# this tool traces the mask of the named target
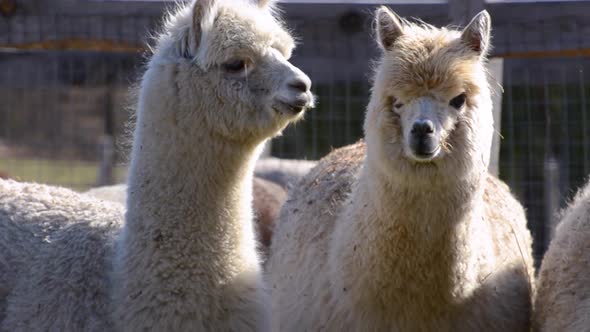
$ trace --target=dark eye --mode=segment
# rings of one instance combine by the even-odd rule
[[[398,109],[404,106],[404,104],[397,99],[398,98],[392,96],[391,99],[392,97],[392,102],[395,109]]]
[[[224,70],[231,73],[238,73],[242,71],[246,68],[246,61],[242,59],[237,59],[225,63],[222,65]]]
[[[459,95],[450,100],[449,105],[455,108],[456,109],[460,109],[464,104],[466,100],[466,95],[467,94],[463,93]]]

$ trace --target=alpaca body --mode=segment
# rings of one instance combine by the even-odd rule
[[[255,176],[275,183],[286,189],[290,188],[294,185],[317,164],[317,161],[311,160],[284,159],[271,157],[269,158],[263,158],[258,161],[255,168]]]
[[[7,223],[0,223],[2,234],[11,235],[2,244],[10,261],[0,270],[17,272],[1,279],[10,281],[10,294],[6,299],[6,313],[1,328],[7,331],[56,329],[69,331],[140,330],[146,329],[163,330],[202,330],[255,331],[263,327],[268,319],[265,296],[259,275],[260,268],[251,223],[251,163],[233,160],[231,164],[246,165],[244,169],[231,175],[217,167],[218,176],[203,171],[195,173],[194,181],[184,178],[183,188],[189,188],[186,198],[180,190],[169,185],[161,193],[172,200],[166,204],[175,211],[167,211],[159,205],[157,212],[143,209],[143,213],[172,215],[168,224],[159,221],[157,226],[147,224],[146,218],[141,220],[141,229],[131,231],[133,238],[121,233],[123,206],[90,199],[66,189],[8,181],[1,187],[3,212],[10,216]],[[215,234],[210,228],[226,218],[237,222],[228,223]],[[233,190],[238,204],[226,204],[232,193],[225,190]],[[198,176],[205,176],[218,186],[202,180]],[[143,314],[135,320],[125,314],[136,316],[138,312]],[[183,220],[190,217],[193,222],[187,225]],[[172,322],[162,317],[177,317]],[[201,202],[198,198],[209,199],[213,201]],[[124,322],[125,326],[116,326],[116,322]],[[202,234],[219,237],[211,239]],[[154,189],[162,183],[153,183]],[[220,202],[217,207],[210,202]],[[20,246],[29,248],[22,252]],[[169,195],[168,189],[177,195]],[[133,247],[124,251],[131,243]]]
[[[8,331],[42,330],[52,328],[70,331],[82,330],[95,331],[112,330],[116,321],[127,323],[117,330],[140,330],[144,329],[167,330],[213,330],[217,328],[233,331],[265,329],[264,322],[268,320],[263,289],[259,275],[259,264],[250,219],[252,214],[250,205],[251,189],[251,167],[248,162],[234,163],[249,165],[232,177],[224,170],[218,171],[219,177],[202,171],[196,173],[235,191],[234,196],[247,197],[229,210],[226,200],[233,193],[222,190],[216,193],[215,186],[196,177],[192,183],[186,177],[182,187],[189,188],[187,197],[183,197],[180,188],[165,187],[178,194],[167,196],[174,201],[167,202],[174,212],[159,208],[157,212],[148,210],[143,212],[173,216],[168,224],[159,223],[156,228],[142,220],[142,230],[134,230],[133,235],[145,241],[118,235],[123,219],[123,206],[93,200],[65,189],[8,181],[1,187],[3,212],[11,216],[8,223],[0,223],[2,234],[11,235],[2,244],[11,261],[0,270],[16,272],[1,279],[9,281],[12,290],[6,300],[6,308],[2,329]],[[229,223],[216,234],[207,229],[222,218],[231,218],[237,222]],[[126,256],[121,257],[124,245],[135,244]],[[141,319],[135,320],[122,315],[142,312]],[[198,196],[209,200],[213,197],[219,206],[199,201]],[[111,317],[112,309],[120,308],[122,317]],[[189,217],[195,222],[183,227],[182,219]],[[218,236],[214,242],[224,245],[213,246],[210,238],[201,235]],[[112,262],[125,259],[112,271]],[[137,307],[127,302],[130,293]],[[162,317],[179,317],[172,323]],[[150,266],[151,276],[146,273],[145,265]],[[137,261],[137,257],[145,258],[149,261]],[[211,266],[227,267],[225,271]],[[203,280],[202,275],[210,276],[209,280]],[[125,271],[138,265],[137,270]],[[235,182],[229,186],[222,181]],[[110,302],[110,297],[121,302]],[[20,246],[29,247],[22,252]],[[169,192],[161,190],[164,196]],[[206,214],[202,206],[207,206]],[[128,289],[120,289],[124,284]],[[125,295],[121,300],[117,295]]]
[[[84,194],[93,197],[106,201],[111,202],[118,203],[125,206],[127,199],[127,185],[123,183],[124,184],[117,184],[113,185],[96,187],[84,192]]]
[[[123,207],[95,201],[70,190],[42,185],[0,180],[0,231],[1,237],[0,283],[5,292],[0,292],[0,331],[78,330],[99,331],[112,330],[109,314],[109,291],[108,272],[110,268],[108,261],[115,236],[123,221]]]
[[[524,211],[505,185],[488,173],[484,179],[485,192],[477,198],[484,208],[479,219],[462,219],[453,230],[443,230],[435,225],[459,214],[446,204],[468,208],[475,201],[459,203],[450,192],[413,193],[408,188],[398,191],[389,187],[389,192],[372,192],[360,187],[353,189],[360,180],[365,149],[364,143],[333,151],[289,194],[291,198],[284,206],[274,240],[278,244],[272,247],[270,285],[272,292],[272,307],[282,309],[276,314],[275,327],[285,331],[314,330],[321,325],[328,330],[454,331],[493,330],[525,331],[529,323],[530,303],[530,279],[525,268],[532,268],[532,257],[525,253],[532,243],[524,222]],[[378,233],[370,228],[381,222],[389,223],[399,222]],[[347,232],[353,219],[355,225],[367,227]],[[378,194],[385,194],[388,199],[375,199]],[[362,219],[342,218],[366,216]],[[373,204],[388,204],[378,208]],[[416,204],[426,204],[419,210]]]
[[[461,32],[414,24],[404,21],[384,7],[377,11],[377,36],[385,53],[378,65],[364,126],[366,143],[337,150],[325,158],[293,189],[281,212],[274,236],[268,268],[273,312],[272,328],[283,331],[313,330],[390,331],[528,331],[534,275],[530,236],[522,206],[515,200],[506,186],[487,172],[493,128],[490,93],[485,72],[485,54],[489,41],[489,16],[482,12]]]
[[[545,255],[540,269],[538,281],[538,289],[535,300],[533,325],[535,331],[587,331],[590,327],[590,184],[586,184],[563,214],[561,220],[556,229],[554,237]]]
[[[7,249],[0,251],[0,329],[10,331],[50,330],[69,331],[146,331],[266,331],[269,327],[267,291],[262,282],[252,223],[252,173],[264,141],[277,134],[313,104],[308,77],[287,61],[294,44],[290,36],[276,19],[268,1],[253,2],[247,1],[199,0],[179,8],[167,20],[141,81],[125,208],[64,189],[0,180],[0,248]]]
[[[287,198],[287,191],[282,187],[270,181],[255,177],[253,185],[253,206],[255,210],[257,225],[257,234],[266,257],[269,248],[274,230],[276,220],[280,212],[282,206]]]

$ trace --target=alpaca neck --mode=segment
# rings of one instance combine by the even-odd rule
[[[344,221],[338,226],[332,248],[333,262],[337,262],[337,271],[344,276],[340,289],[347,289],[350,297],[360,305],[375,305],[376,310],[390,310],[398,304],[416,305],[416,312],[435,311],[449,307],[467,297],[474,289],[469,289],[476,277],[478,247],[487,244],[470,242],[483,226],[482,217],[482,190],[480,174],[440,185],[432,184],[427,188],[419,188],[401,178],[393,184],[390,176],[380,175],[379,170],[366,161],[357,185],[351,195],[351,203],[344,212]],[[400,307],[396,310],[408,310]]]
[[[258,265],[251,222],[252,214],[251,202],[252,174],[258,148],[255,144],[224,141],[201,128],[193,128],[194,132],[189,134],[177,129],[174,121],[158,119],[154,121],[144,120],[140,114],[134,139],[129,181],[126,220],[121,242],[123,257],[121,268],[128,278],[147,278],[152,274],[162,275],[163,271],[151,267],[166,262],[172,276],[192,278],[192,281],[177,284],[190,284],[197,280],[203,285],[211,287],[227,284],[243,269]],[[124,264],[124,261],[143,261],[144,264]]]

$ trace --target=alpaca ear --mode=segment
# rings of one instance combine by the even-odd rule
[[[388,8],[382,5],[376,12],[376,31],[379,43],[381,47],[385,50],[390,50],[394,44],[397,39],[403,34],[403,28],[402,19],[396,14]]]
[[[216,0],[196,0],[193,6],[192,27],[192,37],[194,41],[196,50],[199,46],[203,31],[203,27],[207,22],[208,19],[211,15],[214,9]]]
[[[472,50],[480,55],[486,56],[490,43],[491,19],[489,14],[485,9],[475,16],[472,20],[464,29],[461,35],[461,40]]]

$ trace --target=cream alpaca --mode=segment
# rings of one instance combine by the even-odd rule
[[[0,180],[0,308],[1,330],[120,331],[259,331],[268,329],[268,302],[262,282],[251,222],[252,172],[262,142],[281,131],[289,122],[298,119],[312,102],[309,78],[287,61],[293,47],[292,39],[275,18],[271,6],[265,2],[199,0],[174,13],[168,20],[154,50],[141,84],[131,160],[125,223],[121,226],[122,209],[63,189]]]
[[[590,182],[578,194],[572,203],[565,212],[549,248],[544,257],[539,274],[537,295],[535,300],[533,325],[535,331],[557,331],[570,332],[587,331],[590,327]]]
[[[529,331],[533,274],[530,236],[522,207],[512,196],[507,186],[487,173],[493,127],[490,95],[485,68],[485,58],[490,36],[490,18],[486,11],[478,14],[462,32],[406,22],[383,6],[376,13],[377,36],[384,53],[378,65],[364,127],[366,142],[335,151],[323,160],[290,193],[290,197],[283,207],[274,235],[269,266],[273,331]]]

